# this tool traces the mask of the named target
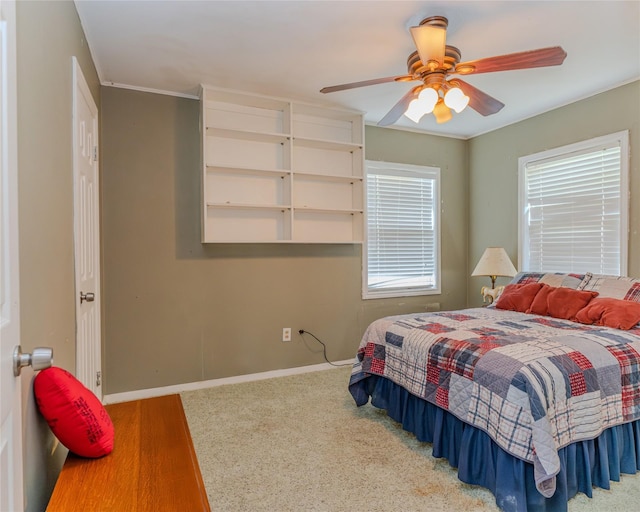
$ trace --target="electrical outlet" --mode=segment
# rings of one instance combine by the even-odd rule
[[[438,302],[434,302],[430,303],[425,304],[425,311],[430,312],[435,312],[440,311],[441,307],[440,303]]]
[[[283,328],[282,335],[282,341],[285,342],[290,342],[291,340],[291,328]]]

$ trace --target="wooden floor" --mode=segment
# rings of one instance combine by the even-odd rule
[[[95,512],[173,512],[178,511],[209,512],[210,508],[179,395],[178,394],[105,406],[115,427],[115,446],[112,453],[100,459],[85,459],[70,453],[64,465],[47,509],[48,512],[90,511]]]

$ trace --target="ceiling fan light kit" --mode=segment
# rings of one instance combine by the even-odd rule
[[[415,87],[405,94],[379,122],[377,126],[386,126],[394,124],[403,115],[418,124],[425,114],[433,112],[435,118],[438,123],[444,123],[452,119],[451,108],[457,113],[463,112],[467,105],[483,116],[494,115],[504,107],[503,103],[459,78],[448,78],[449,75],[466,75],[561,65],[568,54],[558,46],[480,59],[467,62],[460,62],[461,54],[459,49],[446,44],[447,18],[440,16],[432,16],[422,20],[419,26],[409,28],[417,50],[411,54],[407,60],[408,74],[350,83],[323,88],[320,92],[327,93],[389,82],[421,81],[423,85]]]
[[[414,122],[419,123],[422,117],[427,114],[433,112],[436,120],[439,124],[450,120],[452,116],[449,109],[453,109],[456,113],[460,113],[465,109],[469,102],[470,98],[464,94],[459,87],[447,85],[443,99],[441,98],[437,90],[433,87],[426,86],[418,93],[417,97],[410,102],[404,114],[408,118]],[[438,113],[434,112],[438,106]],[[444,90],[444,87],[439,88]]]

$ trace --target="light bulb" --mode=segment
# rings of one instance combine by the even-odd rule
[[[448,90],[444,97],[444,103],[450,108],[454,110],[458,113],[462,112],[469,102],[470,98],[464,94],[462,90],[457,87],[453,87]]]

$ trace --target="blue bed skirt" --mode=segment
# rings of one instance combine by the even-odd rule
[[[550,498],[544,498],[537,490],[534,482],[533,465],[510,455],[495,444],[484,431],[466,424],[450,413],[411,394],[400,386],[385,378],[373,375],[349,385],[350,390],[358,405],[362,405],[362,396],[371,397],[371,405],[384,410],[406,430],[413,433],[419,441],[432,443],[434,457],[447,459],[452,467],[458,468],[458,476],[461,481],[487,488],[494,494],[498,507],[505,512],[567,512],[567,500],[581,492],[592,498],[592,486],[609,489],[610,481],[619,481],[621,473],[635,474],[640,467],[640,420],[608,429],[596,439],[574,443],[560,450],[561,470],[557,478],[555,494]]]

